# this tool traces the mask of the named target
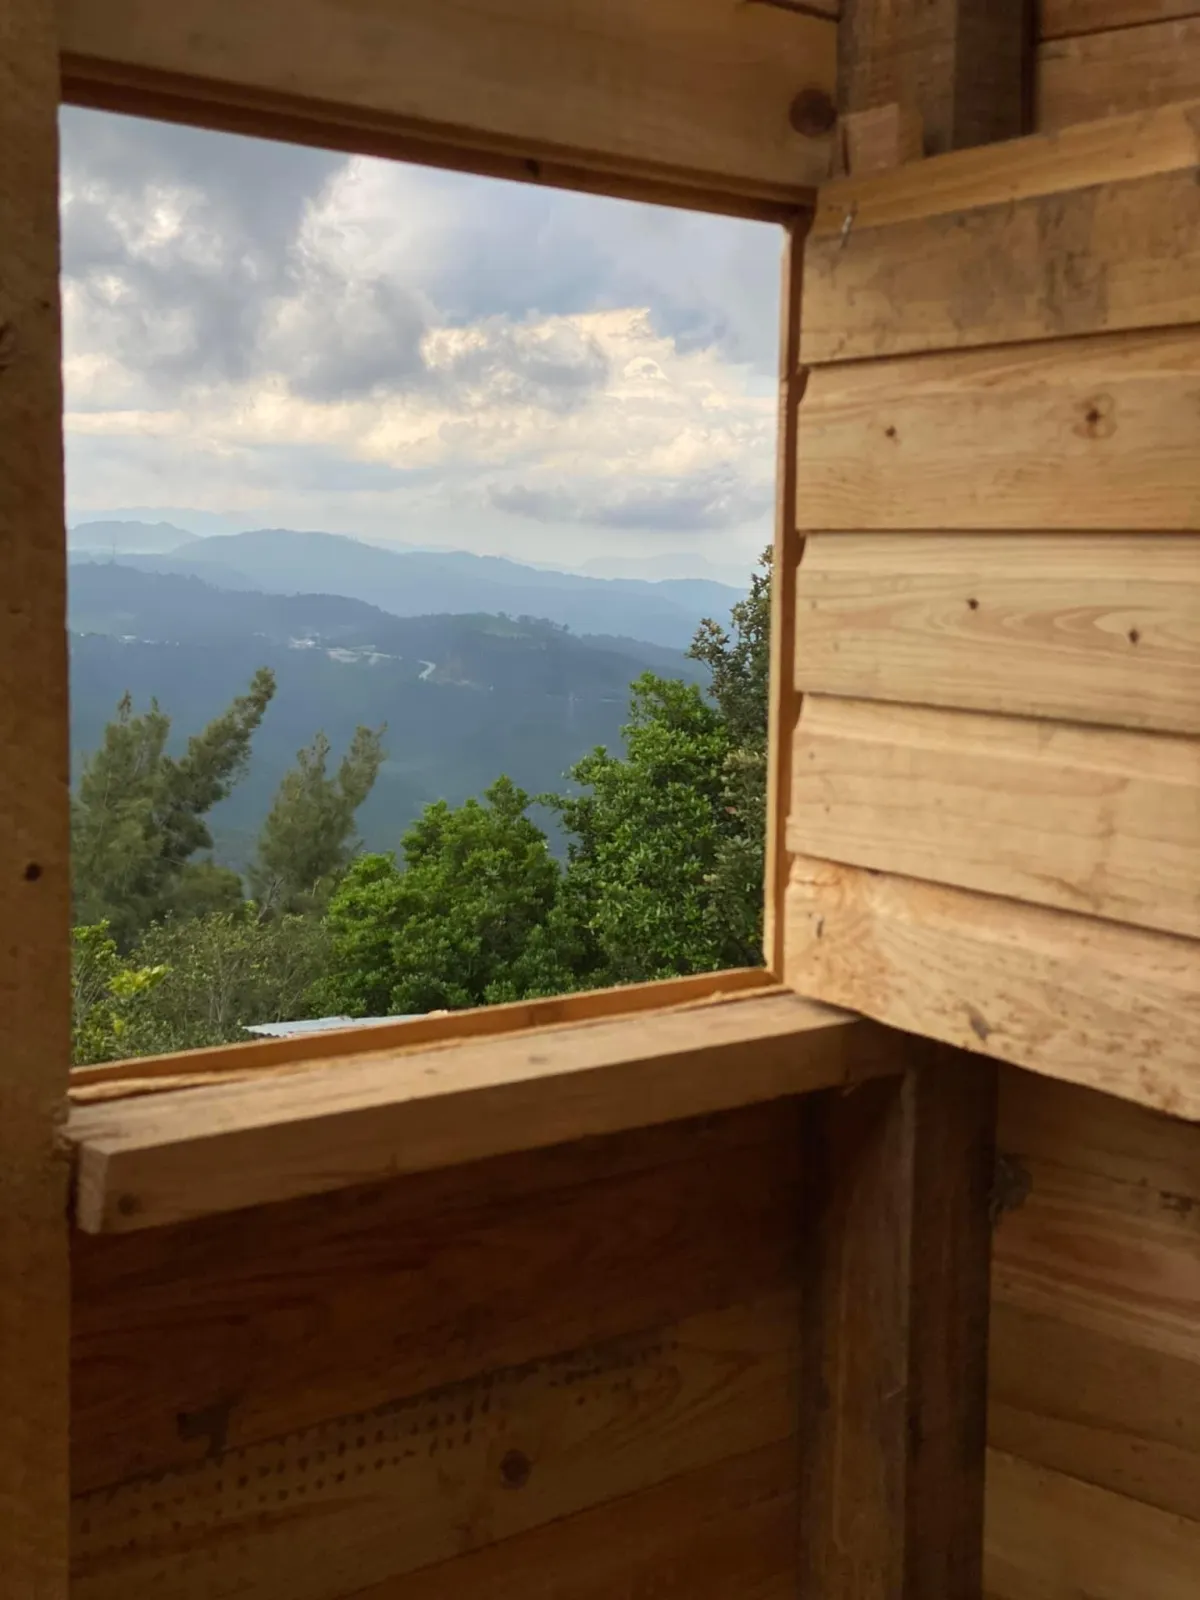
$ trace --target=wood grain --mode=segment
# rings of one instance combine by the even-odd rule
[[[791,665],[795,651],[795,576],[804,548],[795,520],[795,483],[798,416],[806,378],[799,365],[805,239],[799,229],[787,235],[781,274],[777,477],[770,605],[770,666],[767,753],[767,800],[764,855],[764,957],[775,976],[782,970],[784,906],[788,869],[786,822],[790,807],[791,765],[786,749],[798,708]]]
[[[132,1231],[465,1162],[779,1098],[854,1080],[859,1074],[895,1069],[887,1040],[863,1024],[787,995],[633,1018],[402,1056],[367,1054],[335,1073],[320,1069],[263,1082],[245,1082],[74,1109],[67,1131],[77,1151],[77,1214],[85,1231]]]
[[[1200,11],[1197,0],[1040,0],[1039,31],[1041,39],[1050,39],[1136,26],[1197,15]]]
[[[1073,530],[1194,532],[1200,520],[1200,453],[1196,449],[1195,415],[1200,402],[1200,330],[1110,335],[817,368],[811,376],[800,420],[797,483],[798,520],[807,530]]]
[[[400,7],[364,0],[267,0],[248,7],[231,0],[190,0],[148,9],[137,0],[62,0],[59,23],[66,97],[118,110],[235,126],[241,130],[477,169],[607,186],[655,183],[732,210],[797,205],[828,169],[829,139],[797,133],[788,115],[795,96],[806,88],[833,94],[837,25],[828,19],[768,6],[731,6],[727,0],[581,0],[418,0]]]
[[[86,1496],[74,1504],[71,1593],[80,1600],[123,1600],[139,1592],[176,1600],[235,1593],[247,1600],[330,1600],[644,1490],[676,1476],[793,1439],[798,1308],[794,1295],[783,1295],[508,1368],[246,1449],[229,1451],[213,1462]]]
[[[931,1037],[1194,1121],[1200,1121],[1200,949],[1197,942],[866,870],[802,858],[793,863],[788,896],[787,975],[798,991],[854,1008],[900,1029]]]
[[[1197,323],[1200,319],[1200,190],[1193,177],[1200,154],[1199,113],[1187,168],[1126,181],[1109,182],[992,205],[974,203],[967,209],[882,228],[863,227],[855,217],[847,233],[814,239],[807,253],[802,359],[808,364]]]
[[[332,1068],[351,1062],[368,1049],[405,1052],[437,1045],[455,1045],[463,1040],[516,1034],[536,1029],[638,1014],[644,1011],[720,1000],[772,987],[771,975],[764,968],[741,968],[563,995],[382,1022],[367,1029],[334,1029],[302,1039],[268,1039],[75,1068],[69,1082],[73,1094],[123,1083],[144,1084],[155,1078],[197,1077],[208,1074],[228,1080],[255,1077],[272,1070],[295,1070],[320,1062]]]
[[[995,1600],[1109,1600],[1192,1600],[1200,1557],[1200,1525],[993,1450],[989,1456],[985,1596]]]
[[[669,1600],[795,1600],[795,1445],[774,1446],[678,1477],[660,1485],[487,1546],[471,1554],[361,1590],[350,1600],[462,1600],[462,1596],[486,1596],[488,1600],[529,1600],[530,1594],[552,1594],[555,1600],[613,1600],[614,1595]]]
[[[1170,932],[1200,937],[1200,742],[1157,735],[807,695],[794,741],[792,805],[788,836],[792,851]]]
[[[805,1246],[800,1284],[803,1310],[799,1594],[862,1600],[934,1600],[980,1592],[987,1363],[989,1220],[995,1117],[995,1069],[991,1063],[955,1060],[949,1052],[913,1045],[913,1068],[902,1078],[866,1085],[850,1096],[815,1096],[804,1105]]]
[[[825,534],[809,537],[797,579],[795,680],[797,691],[1069,720],[1175,733],[1200,734],[1200,540],[1173,536],[1080,536],[1030,532],[1012,535]]]
[[[1075,123],[1150,109],[1171,101],[1192,99],[1200,94],[1200,16],[1190,15],[1183,19],[1047,41],[1037,51],[1036,127],[1048,132]]]
[[[583,1142],[161,1230],[118,1236],[76,1236],[73,1257],[73,1482],[77,1493],[200,1461],[213,1451],[258,1442],[402,1395],[467,1379],[490,1364],[516,1365],[553,1349],[587,1344],[779,1289],[794,1281],[798,1236],[798,1101],[785,1102]]]
[[[57,1147],[70,1051],[70,981],[68,835],[68,732],[58,262],[55,7],[47,0],[0,7],[0,524],[0,975],[0,1594],[52,1600],[65,1596],[67,1540],[67,1315],[66,1165]]]
[[[845,0],[839,36],[838,93],[840,110],[853,113],[895,103],[920,115],[929,153],[1016,137],[1026,129],[1025,58],[1031,42],[1026,8],[1016,5],[996,5],[984,0]]]

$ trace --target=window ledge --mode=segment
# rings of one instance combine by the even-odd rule
[[[903,1067],[894,1035],[874,1024],[775,988],[711,1002],[406,1052],[375,1049],[332,1061],[296,1061],[288,1072],[73,1107],[65,1133],[76,1160],[76,1220],[89,1233],[127,1232],[575,1140],[848,1084]]]

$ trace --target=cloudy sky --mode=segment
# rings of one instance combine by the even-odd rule
[[[732,572],[746,568],[770,536],[780,235],[777,229],[67,109],[62,114],[63,283],[69,521],[151,511],[203,532],[269,525],[316,528],[402,543],[445,545],[567,566],[599,561],[631,571],[648,558],[671,557]]]

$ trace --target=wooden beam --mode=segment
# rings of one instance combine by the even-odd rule
[[[981,1594],[990,1240],[988,1205],[994,1167],[995,1068],[931,1046],[913,1046],[906,1076],[865,1085],[850,1094],[814,1097],[807,1107],[804,1158],[810,1193],[802,1271],[800,1593],[810,1600],[957,1600]]]
[[[1078,123],[1140,111],[1150,111],[1170,101],[1185,100],[1200,96],[1200,14],[1184,18],[1048,41],[1038,48],[1036,127],[1049,132]]]
[[[835,81],[837,23],[825,16],[725,0],[419,0],[383,5],[374,0],[178,0],[149,7],[140,0],[61,0],[59,7],[64,96],[79,103],[435,164],[759,215],[785,215],[808,201],[810,188],[829,171],[830,128],[792,114],[798,98],[805,95],[831,105]]]
[[[1096,1089],[1193,1121],[1200,1121],[1200,942],[863,869],[797,857],[789,886],[786,976],[796,989],[874,1016],[894,1027],[978,1051],[1058,1079]]]
[[[854,113],[894,103],[921,118],[927,154],[1015,137],[1028,129],[1026,69],[1031,43],[1030,6],[1013,0],[845,0],[839,34],[839,110]]]
[[[67,1132],[78,1151],[78,1221],[87,1231],[129,1231],[582,1138],[806,1092],[896,1068],[887,1034],[868,1024],[787,995],[553,1031],[397,1058],[392,1052],[361,1055],[336,1073],[325,1068],[260,1083],[250,1082],[75,1109]]]
[[[25,0],[0,7],[0,475],[0,973],[0,1594],[54,1600],[66,1594],[67,1518],[67,1293],[66,1164],[56,1146],[70,1053],[67,680],[58,271],[55,9],[50,0]]]

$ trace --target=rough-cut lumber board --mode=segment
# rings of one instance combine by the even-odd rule
[[[838,149],[836,153],[838,175],[852,173],[859,175],[892,170],[903,164],[920,160],[923,155],[923,127],[919,113],[913,109],[894,103],[870,109],[843,114],[839,121]]]
[[[496,1543],[457,1559],[389,1580],[353,1595],[352,1600],[459,1600],[477,1596],[492,1600],[529,1600],[530,1595],[553,1595],[554,1600],[614,1600],[615,1595],[663,1600],[795,1600],[795,1448],[790,1445],[769,1447],[671,1480],[656,1487]]]
[[[850,174],[820,187],[809,244],[842,236],[850,214],[852,232],[887,228],[982,207],[1008,204],[1100,184],[1115,184],[1186,168],[1196,155],[1199,110],[1195,102],[1170,103],[1148,111],[1072,126],[1059,131],[955,152],[885,173]]]
[[[799,1520],[801,1532],[799,1594],[860,1600],[936,1600],[979,1593],[983,1518],[990,1234],[989,1199],[994,1169],[995,1067],[934,1047],[914,1046],[913,1058],[923,1062],[900,1079],[880,1080],[850,1094],[812,1097],[805,1105],[806,1240],[800,1281],[802,1308]]]
[[[839,108],[844,112],[857,112],[894,103],[921,116],[929,153],[1015,137],[1026,130],[1025,58],[1030,44],[1028,8],[1017,4],[996,4],[991,0],[844,0],[839,37],[838,86]]]
[[[1039,17],[1039,37],[1044,40],[1148,24],[1200,14],[1198,0],[1040,0]]]
[[[1178,1517],[994,1450],[989,1454],[985,1596],[990,1600],[1145,1600],[1194,1600],[1200,1561],[1200,1522]]]
[[[801,692],[971,709],[1200,735],[1200,538],[1061,534],[930,535],[884,534],[819,534],[808,538],[798,575],[794,686]]]
[[[1104,1091],[1194,1121],[1200,1121],[1200,948],[1196,942],[870,871],[802,858],[794,862],[788,896],[786,974],[796,990],[856,1009],[891,1025],[994,1056],[1040,1073]]]
[[[1194,531],[1200,523],[1200,456],[1195,419],[1200,402],[1200,329],[1112,335],[814,368],[800,416],[797,503],[799,525],[809,530],[1019,530]]]
[[[795,517],[795,483],[798,416],[806,378],[799,365],[804,239],[795,228],[787,236],[781,274],[779,370],[779,426],[775,520],[770,605],[770,675],[768,717],[766,834],[765,838],[763,954],[774,975],[782,970],[784,906],[788,869],[786,822],[790,806],[791,768],[786,745],[798,711],[792,667],[795,649],[795,574],[803,552]]]
[[[841,185],[844,229],[815,238],[807,251],[802,359],[808,364],[1200,322],[1200,190],[1193,175],[1200,158],[1200,108],[1192,107],[1191,149],[1178,151],[1174,168],[1131,180],[1109,181],[1093,170],[1086,186],[993,203],[970,197],[965,209],[881,227],[865,226],[854,210],[853,185]],[[1019,170],[1023,153],[1037,164],[1052,136],[1016,142],[1012,165]],[[975,151],[940,158],[944,163],[971,166]],[[1152,122],[1145,136],[1155,151],[1160,141]],[[1129,142],[1135,146],[1144,135],[1131,132]],[[1047,165],[1060,165],[1057,151]]]
[[[0,7],[0,720],[0,1594],[54,1600],[65,1595],[67,1524],[67,1316],[66,1165],[56,1147],[70,1052],[67,683],[58,266],[55,16],[52,0],[30,0]]]
[[[654,1486],[677,1475],[794,1439],[798,1305],[791,1292],[473,1378],[223,1456],[189,1470],[136,1481],[75,1501],[72,1552],[72,1600],[126,1600],[137,1593],[178,1600],[235,1593],[247,1600],[330,1600]]]
[[[77,1493],[202,1460],[217,1447],[245,1446],[379,1403],[381,1399],[465,1380],[489,1364],[516,1365],[555,1348],[582,1346],[794,1284],[799,1234],[799,1100],[788,1101],[539,1151],[159,1230],[116,1236],[76,1236],[73,1249],[72,1480]]]
[[[795,852],[1200,938],[1200,742],[1154,734],[807,695],[793,744],[793,787],[787,840]]]
[[[312,1194],[399,1175],[765,1101],[857,1080],[860,1075],[895,1069],[895,1048],[885,1036],[857,1021],[789,995],[627,1019],[407,1056],[368,1055],[336,1072],[318,1069],[276,1081],[250,1082],[75,1109],[67,1131],[77,1150],[78,1221],[88,1231],[126,1231]]]
[[[794,207],[828,170],[829,138],[798,132],[789,115],[796,96],[807,90],[833,95],[837,26],[827,18],[726,0],[415,0],[400,6],[368,0],[187,0],[148,9],[140,0],[60,0],[65,97],[99,105],[505,174],[619,189],[664,186],[668,196],[748,210]]]
[[[367,1050],[409,1051],[428,1046],[457,1044],[463,1040],[514,1034],[533,1029],[622,1016],[758,992],[772,987],[772,975],[763,968],[741,968],[669,979],[380,1023],[369,1028],[335,1029],[301,1039],[273,1039],[180,1052],[73,1069],[69,1084],[74,1094],[121,1083],[143,1085],[150,1080],[211,1075],[214,1080],[255,1076],[274,1069],[292,1070],[321,1062],[333,1067],[355,1059]]]
[[[1036,127],[1047,132],[1076,123],[1154,108],[1165,103],[1200,96],[1200,16],[1046,42],[1037,51]]]
[[[1200,1520],[1200,1365],[1125,1338],[1104,1334],[1050,1314],[1029,1312],[998,1297],[991,1306],[989,1439],[993,1447],[1170,1512]],[[1005,1256],[1005,1227],[1002,1222],[996,1244],[998,1261]]]

